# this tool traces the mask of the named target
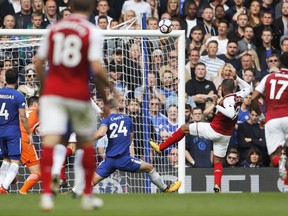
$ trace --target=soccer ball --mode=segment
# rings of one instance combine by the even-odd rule
[[[167,19],[162,19],[164,20],[160,20],[159,24],[158,22],[158,27],[161,32],[165,34],[167,34],[171,32],[173,27],[173,24],[171,20]]]

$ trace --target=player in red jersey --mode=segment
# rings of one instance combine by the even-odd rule
[[[29,170],[31,174],[30,175],[26,180],[22,187],[19,189],[19,193],[22,194],[27,194],[28,190],[32,188],[40,179],[41,178],[40,169],[40,160],[36,152],[34,145],[31,145],[28,141],[29,135],[25,129],[22,123],[20,121],[21,139],[21,144],[22,149],[21,158],[21,163],[26,166]],[[28,107],[29,108],[25,110],[28,121],[28,123],[31,133],[35,133],[39,125],[38,112],[38,97],[33,97],[27,98],[27,103]]]
[[[260,83],[256,88],[252,96],[253,106],[258,106],[258,100],[260,96],[265,96],[267,111],[266,110],[265,127],[265,134],[267,146],[268,153],[271,159],[272,165],[279,168],[279,175],[282,180],[284,180],[284,187],[283,191],[288,193],[288,180],[287,155],[286,149],[288,145],[288,87],[288,53],[286,52],[280,55],[280,60],[282,67],[280,71],[272,74],[269,74],[262,79]]]
[[[45,37],[43,42],[40,46],[35,60],[36,70],[41,84],[40,111],[40,120],[42,140],[41,165],[42,184],[41,207],[43,211],[51,211],[54,207],[53,192],[59,191],[55,187],[59,182],[60,177],[52,174],[51,169],[54,161],[61,161],[61,166],[65,160],[66,150],[54,148],[58,144],[63,143],[62,140],[67,130],[68,122],[72,125],[72,130],[76,133],[78,149],[75,152],[81,154],[81,158],[82,172],[75,171],[75,180],[80,181],[85,183],[84,191],[81,200],[82,209],[87,210],[92,210],[102,205],[102,200],[92,197],[91,181],[96,167],[96,159],[93,144],[93,133],[96,127],[94,115],[90,100],[89,79],[92,77],[97,89],[100,93],[104,101],[104,114],[109,113],[109,103],[103,88],[109,87],[114,93],[114,88],[108,80],[106,71],[102,65],[103,56],[102,52],[103,42],[103,35],[88,20],[93,9],[95,1],[87,0],[71,0],[70,4],[73,14],[67,18],[60,21],[52,26]],[[49,68],[47,73],[44,72],[44,64],[47,59]],[[59,153],[56,159],[54,152],[56,149]]]
[[[226,154],[230,139],[232,135],[234,126],[237,119],[239,109],[241,105],[244,98],[251,93],[252,89],[248,83],[237,77],[236,80],[239,84],[241,90],[233,94],[233,92],[235,85],[233,79],[224,79],[221,85],[222,89],[223,98],[220,102],[216,107],[217,111],[216,115],[213,120],[209,123],[205,122],[197,122],[189,124],[184,124],[175,132],[164,142],[159,145],[152,141],[150,142],[151,146],[156,152],[160,153],[169,146],[181,140],[186,134],[190,134],[196,136],[202,137],[213,141],[213,152],[214,174],[214,184],[215,182],[214,191],[219,193],[222,189],[220,188],[222,175],[223,172],[222,161]]]

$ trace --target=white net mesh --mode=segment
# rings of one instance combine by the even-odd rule
[[[134,144],[135,156],[153,164],[166,183],[168,184],[178,179],[178,154],[177,145],[171,146],[160,155],[155,154],[151,149],[149,143],[151,139],[159,142],[164,140],[179,127],[177,122],[178,116],[177,104],[178,99],[177,90],[178,90],[177,37],[160,37],[156,36],[142,37],[106,37],[104,47],[104,61],[111,81],[123,96],[123,101],[119,100],[119,112],[125,112],[133,118],[134,126]],[[21,36],[17,37],[4,38],[0,42],[0,59],[3,67],[5,63],[4,60],[11,60],[12,66],[18,69],[20,73],[19,83],[25,83],[25,67],[33,62],[33,58],[36,52],[40,41],[39,37]],[[123,173],[117,171],[93,189],[98,193],[114,193],[159,192],[156,186],[152,185],[147,174],[139,174]],[[20,167],[18,182],[14,185],[12,185],[10,191],[15,193],[22,186],[29,173],[26,168]],[[73,186],[73,163],[74,159],[73,156],[67,160],[66,176],[69,184]],[[101,107],[101,99],[95,91],[93,83],[91,86],[91,92],[99,106]],[[41,139],[35,135],[35,145],[38,154],[41,149]],[[30,192],[39,192],[41,187],[37,184]],[[100,155],[98,155],[98,163],[102,160]]]

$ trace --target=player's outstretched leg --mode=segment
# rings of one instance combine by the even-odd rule
[[[220,188],[222,176],[223,171],[223,167],[221,162],[216,162],[218,163],[214,163],[214,182],[215,184],[213,189],[215,193],[220,193],[221,191],[221,186]]]
[[[189,125],[182,125],[181,128],[180,128],[176,131],[169,137],[168,137],[166,141],[158,145],[158,144],[152,141],[153,142],[150,142],[151,147],[159,154],[164,150],[173,144],[174,144],[181,140],[186,134],[186,131],[188,134],[189,130]]]
[[[141,165],[139,171],[148,173],[150,179],[152,183],[156,185],[162,192],[165,192],[170,193],[175,192],[178,190],[182,183],[181,181],[177,181],[173,183],[170,185],[165,184],[161,178],[159,174],[153,166],[153,165],[141,160]]]

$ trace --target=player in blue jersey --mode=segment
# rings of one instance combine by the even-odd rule
[[[152,182],[163,192],[174,192],[178,190],[181,185],[182,181],[177,181],[168,186],[162,181],[160,176],[152,165],[138,158],[132,157],[134,148],[132,143],[133,137],[133,124],[132,120],[128,115],[124,114],[117,114],[117,100],[112,100],[110,104],[110,115],[106,118],[101,121],[99,128],[95,134],[94,138],[97,140],[101,138],[106,135],[108,139],[108,145],[106,149],[106,157],[100,164],[97,168],[94,176],[92,181],[92,185],[94,186],[117,170],[134,173],[137,172],[147,172]],[[78,192],[78,188],[74,187],[73,191],[76,195],[80,195]]]
[[[18,79],[18,71],[12,69],[8,69],[5,75],[7,86],[1,89],[0,90],[0,146],[3,156],[3,162],[0,169],[0,194],[7,194],[9,186],[15,178],[18,172],[21,154],[21,139],[20,124],[19,117],[23,125],[29,136],[29,142],[32,146],[32,135],[29,127],[27,118],[25,112],[25,106],[26,104],[24,95],[15,89]]]

